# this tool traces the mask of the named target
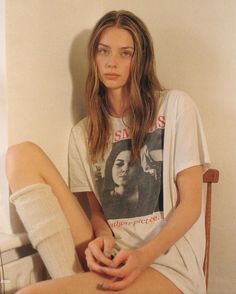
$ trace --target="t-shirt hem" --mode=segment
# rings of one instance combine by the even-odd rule
[[[190,280],[186,279],[183,275],[179,274],[179,275],[172,270],[167,268],[168,267],[157,265],[159,264],[155,264],[155,263],[150,265],[151,268],[159,272],[167,278],[181,291],[185,294],[206,294],[206,291],[202,289],[200,293],[198,290],[196,292],[194,288],[191,284]]]
[[[90,187],[72,187],[71,186],[70,191],[74,193],[79,192],[91,192],[92,191]]]
[[[176,171],[175,177],[176,177],[178,173],[188,168],[195,166],[202,165],[203,167],[203,172],[205,172],[210,166],[210,161],[206,161],[202,162],[199,160],[193,160],[181,165]]]

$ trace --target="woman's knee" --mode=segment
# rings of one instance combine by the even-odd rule
[[[7,164],[11,164],[12,162],[16,163],[21,160],[27,159],[33,154],[43,152],[39,146],[32,142],[25,141],[27,142],[24,142],[10,146],[7,151],[6,156],[6,160]]]
[[[38,150],[39,152],[40,148],[40,147],[34,143],[29,141],[26,141],[24,142],[10,146],[7,151],[6,157],[8,158],[6,159],[17,159],[22,156],[22,154],[26,153],[30,154],[32,152]]]
[[[35,159],[42,151],[40,147],[35,144],[31,142],[22,142],[22,143],[10,146],[7,152],[6,157],[6,173],[8,180],[11,180],[15,173],[16,172],[23,171],[27,167],[28,167],[32,164]]]

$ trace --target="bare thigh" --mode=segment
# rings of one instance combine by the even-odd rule
[[[109,278],[103,277],[95,273],[89,272],[83,273],[68,277],[52,280],[41,282],[21,290],[15,294],[88,294],[107,293],[136,294],[142,293],[149,294],[181,294],[182,292],[168,279],[160,273],[153,269],[149,268],[141,274],[134,282],[134,283],[127,288],[123,290],[117,291],[102,290],[97,288],[97,283],[109,283]]]

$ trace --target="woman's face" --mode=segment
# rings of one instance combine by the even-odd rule
[[[117,89],[125,87],[129,78],[132,58],[134,51],[134,43],[131,34],[126,30],[115,27],[109,27],[104,30],[101,35],[97,49],[96,60],[97,68],[98,66],[99,77],[102,83],[109,89]]]
[[[114,162],[114,164],[112,168],[112,178],[116,185],[118,185],[118,186],[127,184],[127,183],[134,175],[134,167],[131,167],[129,163],[130,161],[130,157],[131,151],[127,150],[120,152],[117,156]]]

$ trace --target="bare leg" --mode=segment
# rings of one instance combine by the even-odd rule
[[[50,185],[61,206],[70,225],[74,241],[80,252],[93,237],[92,229],[89,221],[72,193],[68,189],[64,181],[52,163],[42,150],[34,144],[27,142],[11,147],[8,152],[7,159],[7,175],[12,193],[27,186],[38,183],[45,183]],[[86,272],[68,277],[45,281],[32,285],[17,292],[17,294],[79,294],[79,293],[86,294],[101,293],[104,291],[97,289],[97,283],[108,283],[110,278],[90,272]],[[118,292],[124,294],[135,294],[142,293],[151,294],[155,293],[164,294],[182,294],[173,283],[158,272],[149,268],[128,288]],[[106,293],[115,293],[112,291],[106,291]]]
[[[93,238],[93,233],[91,225],[83,210],[74,195],[69,190],[63,179],[53,164],[44,152],[36,145],[30,142],[26,142],[10,147],[7,156],[6,167],[6,171],[11,191],[14,192],[27,186],[38,183],[45,183],[50,185],[62,208],[71,228],[72,236],[81,261],[84,265],[84,256],[83,252],[86,247],[88,242]]]
[[[79,274],[69,277],[48,281],[38,283],[26,288],[19,291],[15,294],[79,294],[112,293],[116,293],[116,292],[107,290],[106,291],[97,289],[97,283],[108,283],[109,279],[95,273],[89,272]],[[126,294],[137,294],[141,293],[150,294],[156,293],[161,294],[181,294],[182,292],[168,279],[158,272],[150,268],[149,268],[141,274],[128,288],[117,292],[117,293]]]

